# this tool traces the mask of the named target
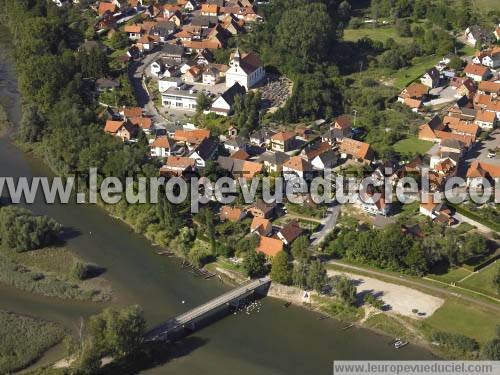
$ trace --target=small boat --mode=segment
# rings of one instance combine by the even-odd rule
[[[346,330],[354,326],[354,324],[350,324],[342,328],[342,330]]]
[[[287,307],[291,306],[291,302],[287,302],[283,305],[285,308],[289,308]]]
[[[329,316],[327,315],[323,315],[319,317],[318,320],[324,320],[329,318]]]
[[[403,341],[399,340],[394,343],[394,348],[397,349],[401,348],[407,345],[408,345],[408,341]]]

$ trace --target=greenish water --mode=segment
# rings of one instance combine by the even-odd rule
[[[390,338],[362,329],[341,330],[342,324],[331,319],[319,321],[316,314],[297,307],[283,308],[283,302],[265,297],[260,313],[231,315],[218,321],[175,345],[177,356],[156,367],[143,369],[144,374],[240,374],[331,374],[333,359],[431,359],[432,355],[419,347],[409,346],[397,351],[388,346]],[[107,268],[105,276],[113,285],[116,299],[111,303],[116,306],[139,304],[144,308],[149,325],[157,324],[176,314],[185,311],[229,289],[216,280],[205,281],[181,270],[178,260],[155,255],[155,247],[142,237],[133,233],[126,225],[112,218],[95,206],[48,204],[39,196],[30,209],[39,214],[49,215],[67,227],[72,228],[74,234],[67,239],[68,245],[84,258]],[[99,311],[107,305],[57,300],[38,296],[0,286],[0,308],[60,322],[70,329],[77,328],[81,319]],[[8,138],[0,138],[0,176],[16,177],[53,176],[46,166],[17,149]],[[20,99],[17,91],[14,70],[7,56],[5,44],[0,44],[0,96],[9,104],[7,109],[12,122],[17,123],[20,117]],[[57,353],[51,352],[50,357],[57,358]]]

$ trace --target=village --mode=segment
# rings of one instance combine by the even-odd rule
[[[497,70],[500,66],[500,48],[492,46],[462,60],[462,68],[458,69],[449,66],[456,56],[448,55],[400,93],[397,100],[429,119],[419,127],[418,140],[433,142],[425,155],[397,164],[376,160],[371,145],[357,139],[352,117],[345,114],[331,120],[319,120],[313,123],[261,128],[243,136],[235,126],[230,126],[224,134],[214,135],[207,129],[197,128],[190,118],[197,112],[224,117],[232,116],[236,101],[243,101],[247,92],[262,92],[268,88],[270,79],[258,55],[234,48],[225,63],[215,63],[214,56],[219,49],[227,46],[231,37],[251,30],[253,23],[261,21],[250,1],[208,1],[202,4],[182,0],[175,4],[143,6],[142,1],[130,1],[122,10],[119,2],[99,2],[96,12],[99,19],[97,33],[112,33],[119,27],[133,44],[119,60],[132,62],[139,61],[142,68],[141,82],[146,91],[157,90],[159,101],[134,108],[108,108],[104,131],[127,142],[135,142],[140,131],[149,139],[150,156],[159,160],[161,175],[189,177],[203,174],[205,167],[214,165],[224,175],[249,179],[262,175],[283,176],[287,179],[297,176],[310,180],[328,169],[335,175],[348,166],[364,167],[377,181],[389,177],[394,186],[404,175],[418,174],[422,167],[430,167],[431,191],[442,191],[448,179],[459,174],[469,179],[481,176],[491,180],[500,177],[500,160],[496,155],[499,142],[496,126],[500,118],[500,78]],[[238,222],[248,215],[254,218],[249,229],[261,237],[257,249],[271,258],[308,229],[307,220],[320,223],[312,238],[322,238],[334,227],[338,209],[318,210],[322,214],[313,216],[306,212],[319,209],[309,196],[305,208],[291,206],[294,214],[284,207],[258,202],[252,207],[219,207],[220,220]],[[464,217],[457,218],[446,204],[421,204],[420,213],[446,225],[457,225]],[[359,201],[357,206],[378,221],[377,217],[389,218],[398,212],[381,199],[375,203]],[[102,79],[95,83],[99,92],[117,90],[120,83]],[[473,28],[466,31],[465,36],[473,46],[483,34]],[[274,98],[274,106],[287,100],[288,89],[276,89],[281,99]],[[389,165],[392,169],[391,176],[386,176],[384,170]],[[273,226],[272,221],[277,218],[283,225]],[[307,224],[300,226],[300,217]],[[200,109],[200,98],[205,99]]]

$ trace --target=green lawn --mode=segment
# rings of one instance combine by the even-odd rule
[[[431,316],[423,321],[422,328],[430,338],[432,331],[444,331],[454,333],[461,333],[467,336],[474,338],[483,343],[495,337],[495,330],[497,325],[500,325],[500,315],[488,310],[485,310],[473,304],[466,305],[455,300],[447,300],[444,305],[440,308]]]
[[[394,146],[395,151],[401,154],[416,153],[420,154],[424,154],[433,146],[433,142],[426,141],[420,140],[416,137],[410,137],[397,142]]]
[[[373,40],[378,41],[385,42],[388,38],[392,38],[399,43],[412,41],[412,37],[401,37],[397,35],[395,28],[390,26],[385,26],[387,27],[370,28],[348,29],[344,30],[344,34],[343,39],[347,41],[352,41],[354,42],[364,37],[367,37]]]
[[[495,274],[497,267],[500,267],[500,264],[493,264],[489,266],[476,273],[459,284],[461,286],[469,288],[476,291],[491,295],[494,297],[498,298],[500,297],[493,285],[493,278]]]
[[[497,0],[475,0],[473,1],[476,7],[480,10],[488,12],[490,10],[500,10],[500,2]]]
[[[441,275],[431,274],[428,275],[429,278],[450,284],[450,283],[455,282],[457,282],[467,276],[471,274],[471,271],[469,271],[463,268],[452,268],[454,269],[450,269],[447,273]]]
[[[425,73],[425,71],[431,68],[437,64],[441,60],[441,56],[430,55],[432,56],[415,57],[411,62],[411,66],[403,68],[394,73],[392,76],[394,79],[394,86],[400,89],[402,89],[407,86],[412,82]]]

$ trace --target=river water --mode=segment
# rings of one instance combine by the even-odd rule
[[[396,351],[388,345],[390,338],[362,329],[352,328],[343,332],[341,323],[331,319],[319,321],[317,314],[298,307],[284,308],[282,301],[266,297],[261,301],[263,305],[258,313],[231,315],[197,332],[175,346],[176,355],[157,366],[142,371],[148,374],[240,374],[332,374],[332,361],[336,359],[429,359],[434,357],[428,352],[412,345]],[[115,295],[114,306],[138,304],[143,308],[149,325],[154,325],[220,294],[229,288],[216,280],[206,281],[180,269],[179,260],[157,256],[154,246],[120,222],[112,218],[96,206],[45,204],[40,196],[29,208],[36,213],[48,215],[72,230],[73,235],[67,238],[68,245],[84,258],[108,269],[104,276],[112,283]],[[81,318],[95,313],[109,305],[56,300],[22,292],[0,285],[0,308],[60,322],[70,329],[77,327]],[[6,136],[0,139],[0,176],[19,177],[52,176],[51,172],[44,164],[16,148]],[[8,103],[8,113],[14,124],[20,119],[20,99],[16,88],[15,71],[7,53],[7,46],[0,43],[0,95],[3,103]],[[62,354],[51,351],[52,358]]]

